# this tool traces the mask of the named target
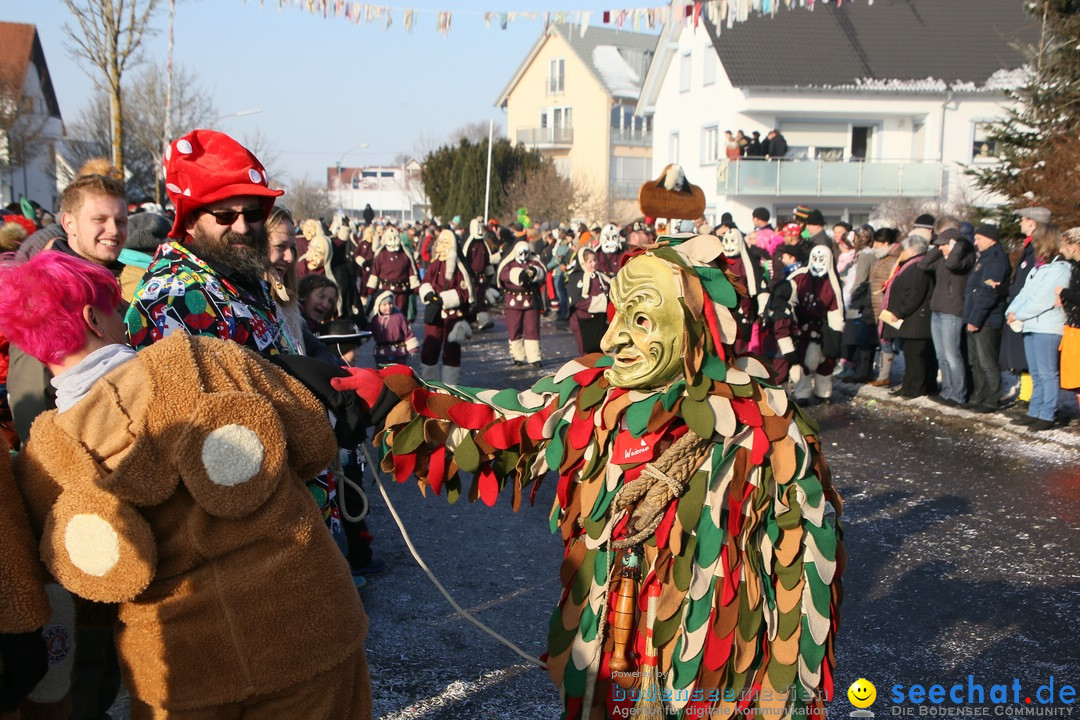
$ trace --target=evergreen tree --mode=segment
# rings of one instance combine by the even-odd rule
[[[1001,162],[990,166],[969,170],[983,188],[1004,195],[1013,205],[1003,211],[1002,221],[1011,225],[1009,215],[1016,206],[1041,205],[1051,209],[1053,221],[1065,228],[1080,225],[1080,203],[1072,180],[1080,170],[1080,16],[1080,0],[1034,0],[1027,3],[1027,10],[1039,20],[1042,30],[1038,45],[1030,49],[1029,75],[1025,84],[1008,94],[1014,105],[1002,121],[995,124],[988,138]]]
[[[445,220],[457,215],[467,219],[483,214],[488,143],[486,139],[475,143],[462,137],[456,145],[445,145],[430,153],[425,157],[421,176],[425,192],[431,201],[432,214]],[[535,151],[530,151],[522,145],[515,145],[505,138],[499,138],[492,145],[492,171],[489,215],[500,216],[505,214],[502,204],[504,195],[503,188],[522,172],[528,172],[550,162]]]

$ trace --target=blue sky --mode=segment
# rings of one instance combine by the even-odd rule
[[[444,139],[463,124],[493,119],[504,126],[504,113],[493,103],[545,26],[542,20],[518,19],[505,30],[484,28],[483,11],[592,10],[594,25],[603,9],[657,6],[663,2],[573,0],[565,5],[526,0],[403,0],[393,3],[393,27],[353,23],[343,18],[314,16],[295,7],[278,10],[276,0],[221,0],[177,0],[174,61],[197,73],[222,115],[261,107],[262,113],[219,120],[217,128],[241,138],[258,130],[272,144],[277,157],[274,165],[287,177],[323,180],[326,169],[344,156],[344,165],[387,163],[399,153],[413,154],[419,146]],[[4,0],[0,5],[0,20],[36,24],[65,121],[72,122],[93,93],[93,83],[66,51],[67,37],[62,26],[74,24],[62,0]],[[167,45],[167,2],[154,22],[159,32],[145,42],[145,54],[164,67]],[[451,30],[445,38],[436,30],[436,11],[453,11]],[[404,8],[417,10],[417,25],[407,34],[402,23]]]

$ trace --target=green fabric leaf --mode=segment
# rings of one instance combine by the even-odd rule
[[[797,606],[788,612],[780,614],[777,631],[780,638],[785,639],[790,638],[792,634],[799,626],[802,619],[801,609]]]
[[[479,450],[474,442],[472,433],[470,432],[464,435],[461,441],[454,450],[454,458],[460,468],[466,472],[471,473],[476,473],[480,460]]]
[[[455,504],[460,497],[462,484],[458,474],[455,474],[452,478],[448,480],[444,486],[446,490],[447,499],[450,504]]]
[[[546,460],[548,467],[557,470],[561,464],[564,452],[564,438],[569,426],[569,421],[563,419],[555,429],[554,434],[547,446],[546,453]]]
[[[688,594],[686,601],[689,605],[686,622],[686,631],[691,633],[697,630],[702,624],[708,620],[714,599],[713,592],[708,592],[700,599],[696,601],[690,599]],[[714,589],[716,581],[713,581]]]
[[[684,393],[686,386],[685,380],[678,380],[665,392],[661,396],[661,401],[665,410],[670,412],[675,406]]]
[[[590,517],[595,520],[605,520],[607,512],[620,486],[616,485],[613,489],[608,490],[605,482],[590,514]]]
[[[589,446],[592,450],[592,457],[585,464],[579,476],[582,479],[592,478],[596,473],[600,471],[601,467],[606,465],[609,458],[606,453],[600,451],[597,440],[594,438],[589,440]],[[582,508],[582,512],[589,512],[591,508]]]
[[[571,594],[574,604],[582,604],[587,595],[593,580],[595,557],[597,550],[593,549],[587,551],[578,570],[572,582]]]
[[[609,571],[610,552],[598,550],[595,555],[594,568],[594,583],[598,585],[607,583]]]
[[[749,398],[753,396],[753,386],[751,382],[743,385],[729,385],[735,397],[744,398]]]
[[[679,267],[684,268],[689,267],[684,257],[679,253],[673,249],[669,248],[657,248],[649,251],[656,257],[667,261]],[[672,240],[672,245],[680,244],[684,239]]]
[[[687,389],[687,396],[693,400],[699,402],[705,401],[708,397],[712,386],[712,381],[704,374],[699,372],[692,380],[692,382]]]
[[[803,573],[806,578],[806,582],[809,587],[813,606],[817,610],[819,614],[827,618],[829,614],[831,595],[829,586],[823,582],[816,568],[816,564],[812,562],[807,562],[804,566]]]
[[[585,670],[579,668],[575,665],[572,655],[566,664],[563,677],[563,688],[569,697],[582,697],[585,691],[586,679],[587,674]]]
[[[653,395],[647,398],[631,404],[626,410],[625,415],[627,426],[631,434],[635,438],[639,438],[643,436],[648,428],[648,424],[652,411],[660,397],[659,395]]]
[[[800,655],[805,661],[809,669],[813,672],[819,667],[825,654],[825,644],[818,645],[814,640],[810,632],[807,619],[803,616],[802,621],[802,632],[800,638]]]
[[[817,422],[800,407],[796,403],[794,417],[797,426],[800,432],[804,436],[819,436],[820,432],[820,428]]]
[[[686,490],[680,499],[677,508],[677,516],[683,528],[689,531],[695,528],[698,524],[706,493],[708,480],[708,473],[703,470],[699,470],[691,478]]]
[[[796,557],[790,566],[784,566],[777,562],[774,565],[774,572],[782,585],[785,589],[790,590],[794,588],[799,582],[802,577],[803,566],[803,562],[800,557]]]
[[[701,281],[704,288],[709,296],[713,301],[730,309],[734,308],[739,300],[734,287],[727,278],[722,268],[696,267],[694,269]]]
[[[702,368],[704,374],[713,380],[723,383],[726,379],[727,364],[718,355],[708,354],[705,358]]]
[[[669,643],[674,636],[681,623],[682,615],[681,610],[675,612],[671,617],[663,621],[658,620],[654,627],[654,646],[660,648]]]
[[[678,689],[682,689],[687,687],[693,682],[697,675],[703,654],[703,651],[699,651],[698,655],[685,662],[680,661],[680,656],[685,637],[681,635],[676,643],[676,645],[672,659],[672,670],[674,674],[672,681],[673,686]]]
[[[681,408],[681,413],[689,428],[702,438],[709,438],[713,435],[715,424],[715,418],[712,410],[708,403],[695,401],[688,398],[683,401]]]
[[[672,570],[672,577],[676,587],[681,591],[685,592],[688,588],[692,577],[694,557],[694,552],[697,545],[697,537],[691,536],[687,543],[682,555],[675,555]]]
[[[580,624],[580,628],[582,639],[586,642],[591,642],[597,635],[599,623],[599,617],[593,610],[591,606],[587,605],[583,609]]]
[[[511,411],[522,412],[527,412],[535,408],[527,408],[520,403],[518,395],[518,391],[510,388],[499,391],[493,397],[491,402],[500,408]]]
[[[810,523],[806,523],[805,528],[813,538],[814,542],[824,557],[828,560],[835,560],[838,541],[837,535],[835,529],[827,519],[824,527],[820,527],[815,526]]]
[[[751,609],[748,602],[748,598],[745,587],[745,581],[740,583],[738,595],[739,609],[739,613],[737,622],[740,636],[746,639],[752,638],[757,636],[761,628],[763,621],[762,611],[760,606],[755,609]]]
[[[561,518],[561,509],[557,503],[554,503],[549,518],[549,530],[551,534],[555,534],[558,530],[559,522]]]
[[[791,504],[790,509],[786,512],[777,516],[777,523],[780,528],[786,530],[792,530],[798,527],[802,522],[803,518],[800,505],[796,502]]]
[[[496,452],[495,457],[492,463],[492,467],[496,475],[500,480],[516,472],[516,466],[520,458],[520,453],[514,450],[502,450]]]
[[[557,657],[567,650],[570,646],[577,632],[576,628],[567,629],[563,626],[561,609],[557,607],[552,614],[549,624],[548,643],[547,650],[550,657]]]
[[[700,514],[700,519],[697,525],[695,535],[697,556],[696,560],[697,564],[703,567],[709,567],[715,562],[721,551],[723,543],[723,531],[714,525],[709,511],[706,507]]]
[[[601,368],[605,368],[613,366],[614,362],[614,357],[609,355],[605,355],[597,360],[593,367]]]
[[[531,389],[538,394],[555,393],[558,389],[554,381],[554,375],[548,375],[535,382]]]
[[[821,484],[816,475],[810,474],[796,481],[806,496],[807,500],[807,504],[811,507],[816,507],[820,503],[823,492]]]
[[[597,381],[581,389],[578,396],[577,403],[578,408],[582,410],[586,410],[595,406],[601,402],[606,396],[607,389],[601,386],[599,379]]]
[[[774,688],[787,688],[794,682],[796,677],[798,664],[785,665],[772,659],[769,664],[767,672],[770,682]]]
[[[581,515],[586,533],[589,537],[595,540],[602,535],[607,523],[606,519],[602,517],[595,520],[591,515]]]

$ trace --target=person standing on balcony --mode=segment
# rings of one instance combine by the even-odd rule
[[[778,129],[774,129],[768,133],[764,146],[764,154],[767,159],[780,159],[786,157],[788,150],[788,145],[786,140]]]
[[[752,131],[750,140],[748,142],[745,149],[745,157],[750,158],[756,158],[764,156],[764,151],[759,131]]]
[[[738,142],[731,130],[725,130],[725,153],[726,159],[730,162],[739,159],[740,155],[740,147]]]

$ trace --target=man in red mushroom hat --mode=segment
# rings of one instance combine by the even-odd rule
[[[166,190],[176,212],[169,243],[161,245],[138,287],[125,319],[131,343],[137,350],[158,341],[177,330],[234,341],[264,355],[295,351],[282,331],[280,318],[263,279],[268,260],[268,244],[264,223],[282,190],[270,189],[265,168],[252,153],[226,134],[212,130],[196,129],[169,144],[163,162]]]

